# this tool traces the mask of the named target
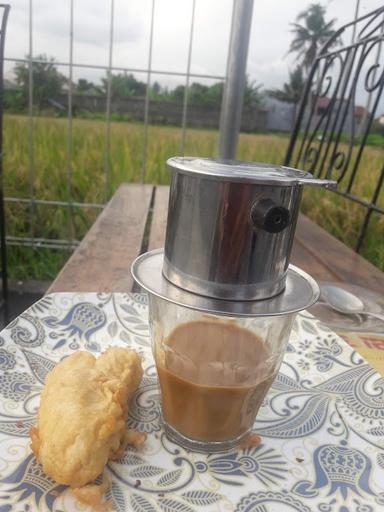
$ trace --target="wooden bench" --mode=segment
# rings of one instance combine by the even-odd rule
[[[127,292],[133,290],[133,282],[130,272],[130,266],[135,257],[142,252],[164,246],[164,241],[168,202],[169,187],[147,185],[129,184],[121,185],[83,240],[51,285],[48,292]],[[384,291],[384,273],[357,254],[306,217],[301,215],[298,222],[293,250],[292,261],[319,281],[337,281],[364,286],[380,293]]]

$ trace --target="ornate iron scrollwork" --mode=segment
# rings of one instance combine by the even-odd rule
[[[336,192],[367,208],[365,215],[356,247],[358,251],[362,243],[372,211],[384,215],[384,208],[377,203],[383,181],[383,171],[379,177],[370,200],[355,195],[353,187],[358,173],[365,171],[359,166],[371,126],[384,89],[384,6],[340,28],[326,43],[316,58],[310,71],[304,93],[298,109],[296,120],[284,163],[310,171],[317,176],[335,179],[339,183]],[[367,99],[363,107],[357,105],[357,98],[361,101],[363,94]],[[348,43],[351,33],[355,34],[353,41]],[[334,41],[338,41],[342,44],[334,48]]]

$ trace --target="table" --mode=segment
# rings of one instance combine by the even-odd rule
[[[165,231],[168,203],[169,187],[133,184],[123,184],[119,188],[78,247],[50,286],[47,292],[128,292],[135,289],[130,272],[131,263],[139,253],[164,246]],[[384,273],[328,233],[305,216],[300,215],[298,222],[292,254],[292,262],[310,274],[318,281],[331,281],[354,284],[365,287],[382,294],[384,289]],[[384,374],[384,336],[372,345],[372,336],[368,333],[351,336],[340,334],[358,349],[363,348],[363,354],[375,368]]]
[[[133,290],[133,282],[130,272],[130,265],[137,255],[148,250],[164,247],[165,230],[167,214],[169,187],[133,184],[125,184],[120,186],[110,201],[49,288],[48,293],[62,291],[69,292],[84,291],[125,292]],[[380,293],[384,291],[384,273],[328,233],[308,218],[300,214],[296,232],[292,256],[292,263],[298,266],[320,281],[338,281],[364,286]]]

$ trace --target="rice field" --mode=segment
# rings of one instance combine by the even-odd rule
[[[111,123],[110,158],[106,167],[105,124],[100,120],[73,119],[72,158],[68,163],[68,121],[64,119],[37,117],[33,119],[33,171],[29,170],[28,117],[5,115],[4,120],[4,188],[6,197],[16,197],[66,201],[70,198],[75,202],[100,203],[111,196],[121,182],[140,182],[144,154],[143,139],[144,127],[140,123]],[[75,208],[72,225],[67,207],[54,206],[6,203],[7,234],[13,236],[31,236],[55,239],[81,239],[95,220],[99,210]],[[351,247],[355,242],[364,212],[363,208],[332,193],[309,187],[305,192],[302,209],[306,214]],[[67,252],[41,248],[9,247],[9,272],[13,279],[52,279],[69,256]],[[145,181],[149,183],[169,184],[169,175],[164,162],[169,157],[181,153],[181,128],[162,126],[149,126]],[[240,134],[238,157],[247,160],[281,163],[285,154],[288,137],[276,134]],[[369,200],[384,158],[384,149],[379,147],[367,147],[361,163],[362,170],[353,192]],[[362,254],[379,267],[384,269],[384,218],[373,215]],[[189,129],[187,133],[185,154],[211,156],[216,154],[218,137],[217,131]]]

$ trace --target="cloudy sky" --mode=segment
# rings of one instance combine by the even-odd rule
[[[312,0],[254,0],[254,6],[248,63],[248,77],[267,88],[281,86],[294,63],[291,55],[286,55],[292,37],[289,24],[294,21],[298,13],[306,9]],[[192,54],[192,73],[223,76],[225,72],[232,6],[232,0],[196,0],[195,25]],[[192,7],[192,0],[155,0],[154,32],[152,66],[153,70],[186,72],[189,35]],[[115,0],[115,22],[113,52],[113,65],[127,68],[146,69],[148,65],[148,57],[151,10],[152,0]],[[110,17],[110,0],[74,0],[74,63],[107,65],[108,59]],[[54,57],[58,61],[67,62],[69,58],[69,24],[70,0],[33,0],[33,55],[44,53]],[[11,11],[6,44],[6,58],[20,58],[29,53],[29,0],[11,0]],[[353,19],[356,0],[321,0],[327,8],[328,18],[337,18],[337,26]],[[83,77],[97,82],[105,72],[92,69],[74,69],[74,79]],[[184,82],[185,78],[160,75],[153,75],[152,80],[157,80],[163,85],[173,86]],[[382,5],[384,0],[360,0],[360,15],[364,14]],[[11,77],[12,62],[6,62],[6,76]],[[146,80],[145,74],[136,73],[137,78]],[[66,75],[68,68],[62,66],[61,71]],[[201,82],[210,83],[216,81],[197,79]]]

